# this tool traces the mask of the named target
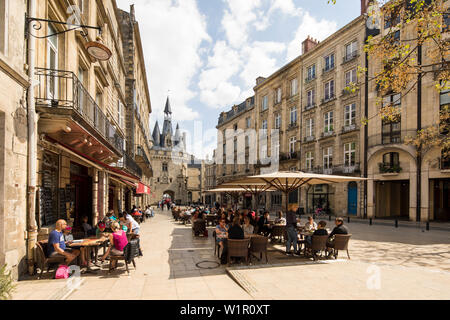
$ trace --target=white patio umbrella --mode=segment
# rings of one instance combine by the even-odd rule
[[[348,176],[327,175],[307,173],[297,171],[293,172],[277,172],[268,174],[252,176],[231,182],[231,184],[239,186],[252,185],[260,185],[265,184],[268,189],[282,191],[286,197],[285,201],[286,209],[286,214],[288,210],[288,195],[292,192],[305,185],[331,184],[335,183],[357,181],[362,181],[368,179]]]

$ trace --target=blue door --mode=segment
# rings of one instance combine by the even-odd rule
[[[357,185],[355,182],[351,182],[348,187],[348,215],[357,215],[357,203],[358,199],[357,192]]]

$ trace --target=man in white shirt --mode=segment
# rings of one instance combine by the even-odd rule
[[[313,231],[317,230],[317,224],[316,224],[311,216],[308,217],[308,221],[305,225],[305,230],[308,231]]]
[[[132,233],[138,235],[140,230],[140,227],[136,220],[131,217],[131,215],[130,215],[125,212],[124,213],[119,215],[120,220],[121,222],[126,224],[128,228],[129,231],[130,229]]]

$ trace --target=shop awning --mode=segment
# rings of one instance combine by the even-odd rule
[[[137,190],[136,189],[136,194],[146,194],[150,195],[151,194],[151,190],[150,187],[147,186],[141,183],[138,183]]]
[[[55,140],[50,137],[46,137],[49,141],[66,149],[66,151],[70,152],[76,155],[85,161],[88,161],[106,169],[107,172],[111,174],[116,175],[122,180],[133,185],[134,189],[136,187],[135,183],[139,182],[140,178],[130,174],[124,171],[117,168],[112,167],[105,163],[80,152],[69,146],[65,144]]]

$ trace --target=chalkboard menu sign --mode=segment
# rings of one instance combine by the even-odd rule
[[[59,191],[59,217],[66,219],[67,217],[67,210],[66,203],[68,202],[67,200],[66,193],[66,189],[62,188],[60,188]]]
[[[42,166],[42,181],[39,194],[40,214],[40,226],[48,226],[54,224],[58,219],[58,182],[59,160],[59,156],[55,154],[45,152],[44,154]]]

